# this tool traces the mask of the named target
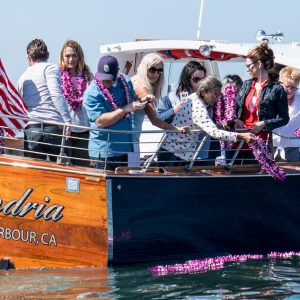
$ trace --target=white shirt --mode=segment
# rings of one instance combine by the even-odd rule
[[[273,145],[278,148],[295,147],[300,147],[300,139],[295,137],[294,131],[299,128],[300,128],[300,93],[297,92],[294,97],[294,99],[291,106],[290,104],[289,107],[289,113],[290,119],[288,124],[284,126],[277,128],[273,130]],[[295,139],[290,139],[284,138],[285,137],[293,137]],[[281,137],[275,134],[277,134],[283,136],[285,136]]]
[[[29,108],[29,112],[28,114],[30,118],[35,118],[47,121],[61,122],[62,123],[71,121],[71,117],[68,110],[67,103],[62,93],[60,79],[60,73],[58,68],[56,65],[45,62],[39,62],[29,66],[21,76],[18,82],[18,90],[20,94]]]
[[[174,118],[172,124],[175,126],[189,126],[190,129],[201,129],[213,138],[233,142],[235,142],[238,134],[218,129],[209,116],[208,107],[201,98],[199,98],[195,93],[190,95]],[[162,147],[163,148],[174,153],[174,155],[184,160],[191,160],[197,148],[199,140],[198,141],[199,131],[194,133],[187,134],[175,133],[168,133]]]

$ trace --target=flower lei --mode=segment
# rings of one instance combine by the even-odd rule
[[[249,260],[262,260],[266,258],[264,255],[256,254],[247,254],[243,255],[231,255],[195,260],[190,260],[180,264],[168,265],[163,266],[159,265],[155,266],[150,269],[154,277],[170,275],[175,274],[188,274],[202,272],[207,272],[211,270],[216,270],[221,269],[225,267],[224,263],[235,262],[245,262]],[[271,260],[278,259],[285,259],[295,257],[300,257],[300,252],[290,251],[292,252],[272,252],[267,255],[267,258]]]
[[[294,131],[294,133],[296,137],[300,138],[300,128],[298,128],[298,129]]]
[[[98,73],[96,73],[95,78],[95,80],[98,86],[105,97],[109,103],[113,111],[119,108],[118,104],[114,96],[108,89],[104,87],[101,81],[99,80]],[[126,100],[126,104],[128,104],[131,102],[131,98],[128,85],[123,74],[119,74],[119,79],[120,77],[122,87],[125,93]],[[126,113],[128,114],[125,114],[124,118],[128,118],[130,115],[130,113]]]
[[[263,170],[268,174],[272,175],[275,180],[281,181],[285,180],[286,176],[286,174],[276,163],[267,149],[267,146],[265,142],[261,137],[257,136],[257,140],[251,143],[248,143],[249,147],[252,151],[253,154],[255,158],[260,164]]]
[[[76,80],[77,88],[75,88],[74,84],[71,77],[71,74],[69,70],[62,70],[61,73],[62,87],[62,91],[68,103],[72,110],[77,111],[81,109],[82,105],[84,91],[86,90],[88,83],[87,77],[80,73],[77,75]]]
[[[225,126],[227,125],[235,119],[235,114],[236,100],[235,100],[237,93],[237,89],[235,85],[236,84],[226,84],[223,90],[223,94],[220,97],[216,105],[215,117],[217,125]]]
[[[227,126],[235,117],[235,113],[237,89],[234,84],[228,84],[224,86],[223,95],[219,99],[217,103],[215,113],[215,117],[217,125],[223,126]],[[276,164],[268,150],[265,142],[259,135],[257,140],[253,142],[248,144],[255,158],[260,164],[262,168],[267,174],[271,174],[275,180],[282,181],[286,179],[286,173]],[[221,141],[221,149],[230,149],[233,144],[228,142]],[[300,127],[299,129],[299,136],[300,134]]]
[[[236,101],[235,99],[237,94],[237,89],[235,84],[227,84],[224,88],[222,94],[218,100],[216,105],[215,114],[215,118],[217,125],[222,126],[226,126],[235,119],[235,115]],[[220,141],[221,147],[223,149],[231,149],[233,143],[228,142],[224,141]]]

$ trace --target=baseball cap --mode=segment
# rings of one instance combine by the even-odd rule
[[[116,58],[110,55],[105,55],[107,56],[103,56],[99,59],[98,66],[97,71],[98,69],[98,76],[99,80],[111,80],[115,81],[118,73],[119,67],[119,66],[118,62]]]

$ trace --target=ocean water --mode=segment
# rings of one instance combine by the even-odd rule
[[[226,263],[222,269],[203,272],[196,272],[192,274],[175,274],[163,276],[158,276],[152,273],[150,269],[151,265],[144,265],[109,267],[104,269],[94,268],[43,269],[33,270],[22,270],[0,271],[0,299],[291,299],[300,299],[300,257],[293,258],[253,260],[242,262]]]

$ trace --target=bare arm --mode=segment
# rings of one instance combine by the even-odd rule
[[[127,113],[125,109],[123,108],[118,108],[117,110],[110,112],[105,113],[98,117],[95,122],[98,127],[103,128],[110,126],[116,123],[123,118],[126,113]]]

